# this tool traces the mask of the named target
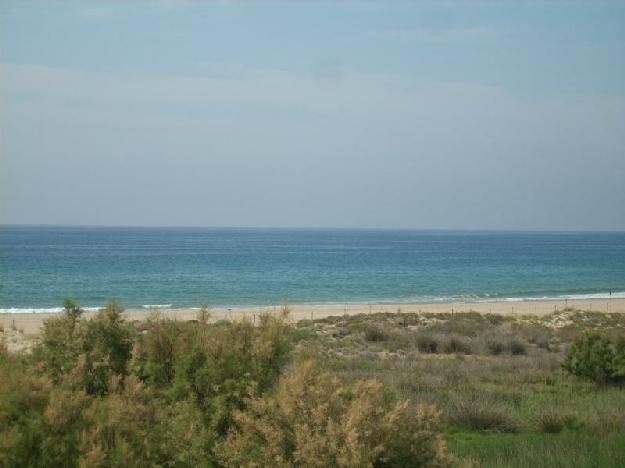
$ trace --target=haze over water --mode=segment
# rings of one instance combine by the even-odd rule
[[[0,309],[47,309],[60,307],[64,297],[75,297],[86,307],[98,307],[115,298],[128,308],[139,308],[148,305],[167,305],[173,307],[197,307],[205,303],[214,306],[247,306],[298,303],[420,302],[571,297],[607,297],[610,290],[616,298],[625,293],[625,233],[570,233],[382,230],[174,228],[42,227],[7,226],[0,228]]]

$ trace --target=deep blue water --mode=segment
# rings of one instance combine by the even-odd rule
[[[289,303],[415,302],[574,296],[625,292],[625,233],[458,232],[454,231],[257,229],[60,227],[2,226],[0,230],[0,309],[59,307],[64,297],[74,297],[86,306],[101,306],[111,299],[118,299],[126,308],[136,308],[148,304],[170,304],[174,307],[198,306],[203,303],[219,306],[265,305]]]

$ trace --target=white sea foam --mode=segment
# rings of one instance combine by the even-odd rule
[[[614,299],[621,299],[625,298],[625,292],[619,291],[617,292],[612,292],[611,297],[609,292],[581,294],[558,295],[546,296],[497,296],[488,294],[478,295],[440,296],[418,296],[399,298],[372,299],[368,301],[354,301],[336,302],[332,301],[324,302],[306,302],[302,305],[315,306],[352,306],[375,305],[428,304],[435,304],[439,303],[444,304],[481,303],[543,301],[586,300],[608,300],[610,297]]]
[[[625,298],[625,292],[611,292],[611,297],[609,293],[578,294],[567,295],[561,296],[561,298],[574,300],[577,299],[607,299],[611,298],[618,299]]]
[[[515,302],[538,301],[552,301],[575,300],[591,300],[595,299],[599,300],[603,299],[608,301],[610,298],[617,299],[621,299],[625,298],[625,292],[620,291],[611,293],[607,292],[582,294],[572,294],[548,296],[515,297],[493,297],[463,298],[460,300],[463,302]]]
[[[61,307],[56,307],[52,308],[4,308],[0,309],[0,313],[5,314],[14,314],[27,313],[31,314],[42,313],[59,313],[65,310]]]
[[[62,313],[65,309],[61,307],[52,307],[50,308],[0,308],[0,314],[28,314],[51,313]],[[83,307],[82,310],[86,312],[96,312],[102,309],[102,307]]]
[[[518,297],[514,296],[506,297],[469,295],[459,296],[419,296],[397,299],[381,299],[365,301],[325,302],[305,302],[299,304],[311,306],[342,306],[369,305],[416,304],[445,303],[453,304],[466,303],[516,302],[554,301],[575,300],[598,300],[625,299],[625,291],[614,291],[610,297],[610,292],[579,294],[555,295],[549,296]],[[50,313],[61,313],[65,310],[61,307],[41,308],[0,308],[0,314],[27,314]],[[172,308],[173,304],[143,304],[142,309],[167,309]],[[227,308],[234,310],[244,307],[274,307],[266,304],[249,304],[236,306],[216,306],[222,308]],[[94,312],[102,309],[102,307],[82,307],[85,312]],[[183,307],[192,310],[200,310],[200,307]]]

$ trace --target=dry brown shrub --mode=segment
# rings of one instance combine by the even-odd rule
[[[112,377],[107,385],[112,391],[106,398],[98,399],[87,409],[83,413],[89,429],[82,433],[80,439],[80,451],[79,466],[139,466],[139,462],[149,453],[149,441],[150,437],[149,428],[154,422],[155,411],[149,403],[142,383],[133,376],[128,376],[123,383],[119,377]]]
[[[74,391],[61,387],[57,387],[52,392],[50,396],[50,400],[44,414],[46,424],[50,433],[62,434],[68,431],[72,424],[79,419],[83,410],[90,400],[85,391]]]
[[[0,336],[0,363],[2,363],[6,360],[8,359],[9,353],[8,348],[5,341],[4,336]],[[1,333],[4,330],[0,330]]]
[[[471,346],[469,342],[459,336],[453,334],[446,337],[443,341],[442,349],[446,353],[454,353],[471,354]]]
[[[440,431],[440,412],[433,406],[411,406],[407,402],[393,403],[379,382],[374,380],[362,381],[350,388],[345,386],[333,375],[320,372],[310,360],[295,367],[280,380],[275,397],[254,398],[249,401],[247,410],[235,414],[236,428],[230,432],[220,451],[222,462],[228,466],[273,466],[280,467],[303,466],[319,467],[332,466],[356,467],[377,466],[451,466],[456,462],[446,451],[446,446]]]
[[[48,404],[43,414],[43,422],[42,427],[46,435],[41,443],[41,447],[45,462],[48,466],[65,466],[69,460],[74,460],[78,457],[77,435],[84,426],[82,415],[83,410],[90,404],[91,397],[83,390],[73,390],[64,381],[61,385],[56,387],[52,390]]]
[[[428,334],[424,333],[421,333],[416,336],[416,342],[417,348],[419,352],[428,353],[436,353],[438,349],[439,344],[436,338]]]

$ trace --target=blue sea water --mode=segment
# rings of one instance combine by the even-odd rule
[[[288,303],[316,303],[416,302],[574,297],[606,297],[611,290],[614,297],[625,297],[625,233],[466,232],[451,231],[286,229],[65,227],[1,226],[0,231],[0,310],[6,312],[59,307],[66,296],[75,298],[85,306],[98,307],[115,298],[128,308],[139,308],[148,305],[167,305],[173,307],[195,307],[205,303],[215,306],[249,306]]]

